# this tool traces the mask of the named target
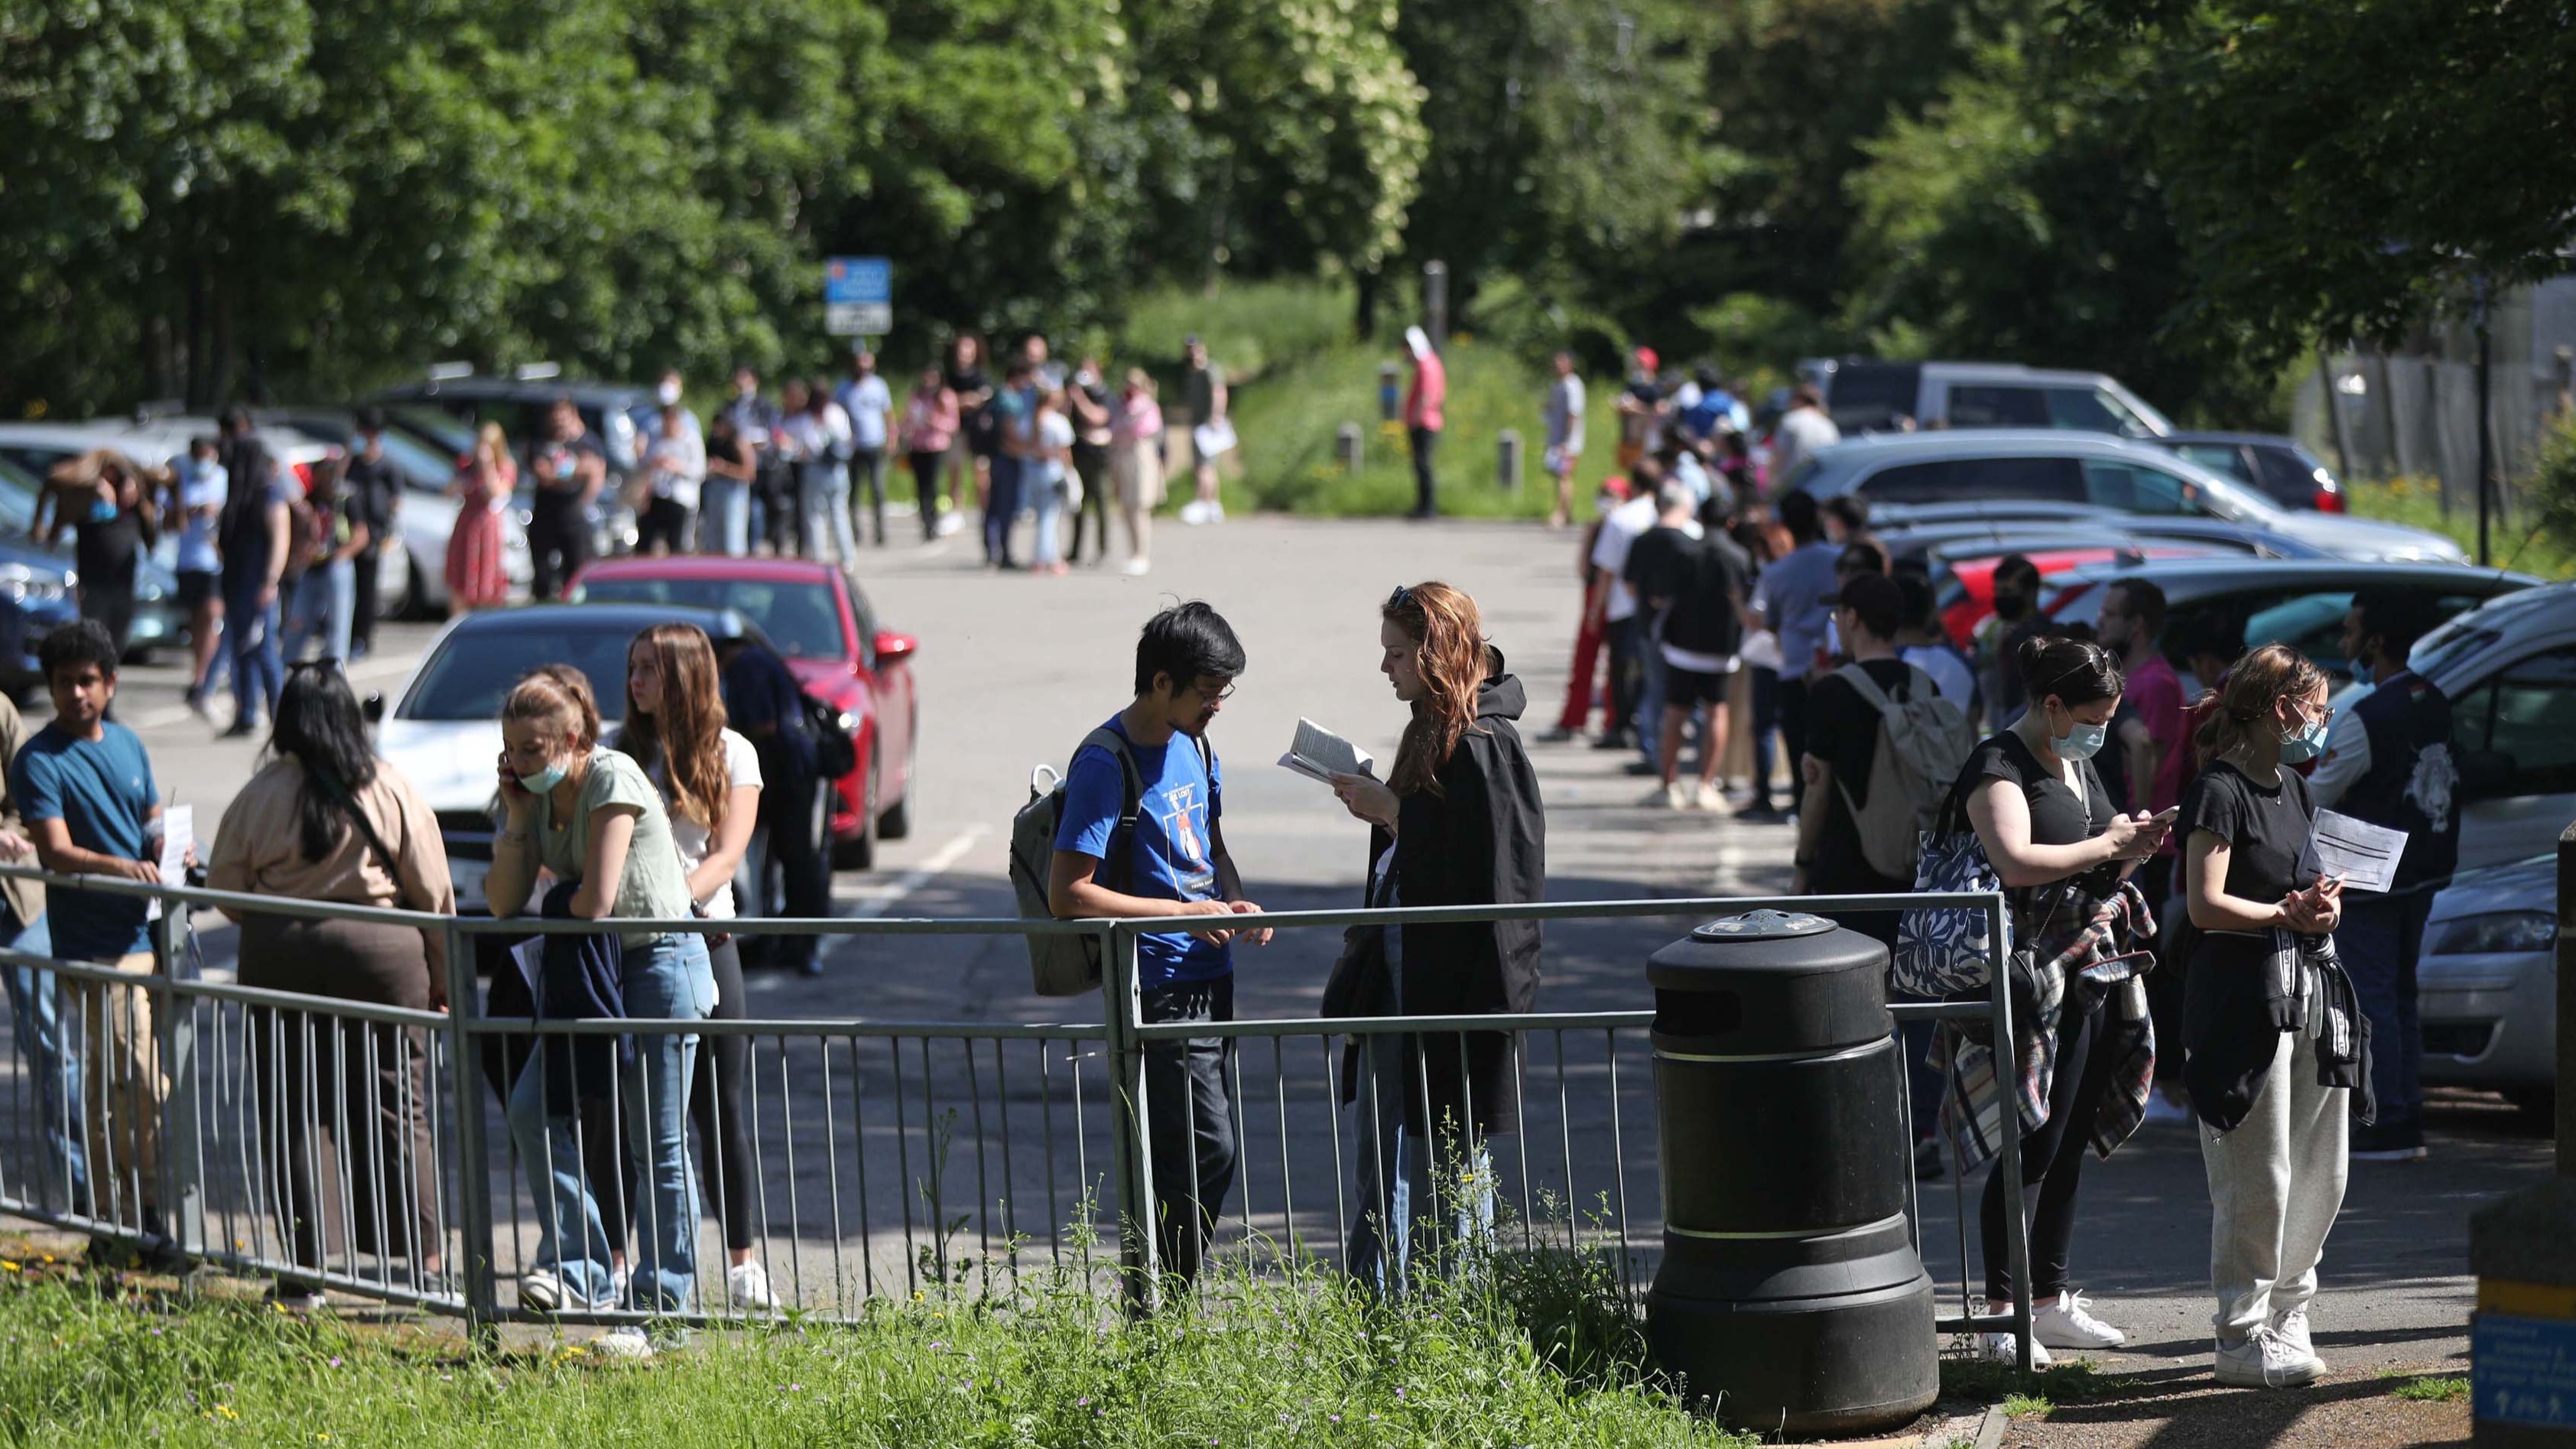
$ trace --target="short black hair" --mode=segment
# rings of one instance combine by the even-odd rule
[[[1779,500],[1777,507],[1779,519],[1795,540],[1802,543],[1812,541],[1820,536],[1819,507],[1813,495],[1801,489],[1789,492]]]
[[[2373,635],[2382,638],[2390,656],[2402,662],[2410,653],[2414,644],[2440,622],[2433,604],[2421,595],[2407,591],[2373,587],[2355,592],[2351,606],[2361,614],[2361,636],[2365,645]]]
[[[2120,590],[2127,605],[2127,611],[2142,620],[2150,639],[2160,638],[2166,626],[2168,603],[2162,587],[2152,580],[2140,577],[2121,577],[2111,581],[2107,588]]]
[[[63,623],[46,634],[37,646],[37,656],[43,676],[50,683],[59,669],[87,663],[95,663],[103,675],[112,677],[116,674],[119,655],[114,641],[104,626],[95,620],[83,619]]]
[[[2186,661],[2205,654],[2232,662],[2245,652],[2242,630],[2240,626],[2214,613],[2205,612],[2188,618],[2172,641],[2172,648]]]
[[[1851,609],[1859,626],[1880,641],[1892,641],[1904,621],[1902,597],[1898,584],[1882,573],[1870,572],[1856,575],[1843,584],[1836,596],[1836,607]]]
[[[1999,587],[2009,578],[2022,578],[2035,589],[2041,579],[2041,572],[2033,561],[2021,553],[2012,553],[2004,556],[1996,563],[1991,576],[1993,585]]]
[[[1890,572],[1889,561],[1884,550],[1874,542],[1855,540],[1846,544],[1837,558],[1837,573],[1846,575],[1863,573],[1885,575]]]
[[[1847,534],[1858,534],[1866,531],[1869,517],[1869,505],[1866,498],[1855,494],[1845,494],[1828,501],[1824,506],[1825,513],[1842,524]]]
[[[355,429],[361,432],[372,432],[381,433],[385,428],[387,422],[382,408],[370,405],[357,410],[354,421]]]
[[[1910,571],[1899,571],[1892,576],[1899,593],[1900,611],[1905,625],[1930,628],[1933,624],[1936,604],[1935,590],[1926,575]]]
[[[236,404],[225,407],[218,419],[219,426],[225,433],[236,434],[249,432],[252,427],[252,420],[246,408]]]
[[[1153,692],[1156,675],[1166,675],[1174,686],[1185,686],[1205,677],[1228,679],[1239,677],[1246,667],[1246,654],[1227,621],[1205,602],[1193,600],[1166,608],[1149,619],[1141,632],[1136,651],[1135,692],[1141,696]]]

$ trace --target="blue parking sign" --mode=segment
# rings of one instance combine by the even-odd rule
[[[891,330],[891,263],[884,257],[837,257],[826,260],[824,272],[824,296],[827,332],[836,336],[881,336]]]

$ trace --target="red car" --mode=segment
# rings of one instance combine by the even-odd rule
[[[878,628],[865,596],[852,579],[834,565],[792,559],[629,556],[593,562],[579,577],[574,598],[582,601],[659,603],[734,610],[756,625],[777,645],[805,691],[834,710],[856,746],[857,768],[835,782],[831,832],[836,866],[864,869],[872,865],[875,839],[907,835],[917,721],[917,695],[910,659],[919,647],[916,638]]]
[[[1936,583],[1936,605],[1946,632],[1961,648],[1970,648],[1977,630],[1993,613],[1993,574],[2009,550],[1988,555],[1944,559],[1947,578]],[[2045,579],[2079,566],[2129,560],[2200,557],[2226,552],[2186,542],[2159,542],[2143,547],[2106,545],[2098,547],[2038,548],[2020,550]]]

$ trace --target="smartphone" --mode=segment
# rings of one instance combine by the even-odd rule
[[[2158,812],[2152,818],[2150,823],[2156,826],[2170,828],[2179,817],[2179,806],[2175,805]]]

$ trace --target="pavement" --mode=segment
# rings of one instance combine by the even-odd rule
[[[1304,715],[1390,759],[1404,718],[1378,669],[1377,606],[1395,584],[1441,577],[1480,600],[1489,635],[1531,690],[1530,737],[1554,721],[1575,629],[1575,535],[1510,524],[1256,520],[1158,531],[1155,572],[1141,579],[1080,567],[1068,578],[998,577],[977,565],[969,538],[867,549],[857,571],[885,626],[918,635],[921,726],[912,838],[882,844],[878,870],[835,877],[839,913],[907,917],[1010,916],[1006,840],[1035,764],[1054,763],[1129,696],[1135,631],[1153,610],[1176,599],[1207,598],[1233,622],[1251,662],[1210,735],[1226,766],[1223,831],[1253,899],[1273,908],[1348,906],[1358,899],[1367,837],[1321,787],[1271,764]],[[1068,1248],[1062,1219],[1106,1167],[1097,1052],[1067,1040],[989,1048],[856,1034],[761,1041],[762,1142],[804,1155],[761,1167],[785,1200],[774,1227],[824,1280],[922,1272],[965,1244],[933,1243],[928,1219],[954,1212],[974,1152],[977,1253],[1004,1268]],[[2465,1365],[2465,1221],[2474,1206],[2550,1170],[2550,1145],[2495,1099],[2457,1093],[2434,1104],[2429,1162],[2355,1165],[2344,1214],[2327,1249],[2316,1337],[2340,1374]],[[2100,1316],[2132,1331],[2132,1349],[2096,1357],[2106,1374],[2206,1385],[2208,1203],[2197,1149],[2187,1127],[2156,1125],[2086,1172],[2075,1274]],[[1659,1232],[1650,1062],[1641,1032],[1532,1042],[1524,1072],[1531,1126],[1496,1165],[1506,1191],[1543,1221],[1551,1192],[1600,1230],[1650,1273]],[[1641,807],[1648,783],[1621,772],[1627,756],[1556,744],[1533,747],[1549,809],[1550,898],[1604,900],[1786,890],[1788,827]],[[1096,1003],[1035,997],[1015,938],[912,935],[836,941],[819,980],[756,972],[750,985],[754,1017],[920,1022],[1047,1022],[1097,1019]],[[1324,1108],[1331,1060],[1312,1038],[1246,1049],[1239,1059],[1251,1227],[1321,1247],[1339,1236],[1346,1125]],[[197,806],[204,835],[255,765],[249,743],[218,740],[181,705],[177,669],[159,662],[126,671],[118,712],[146,738],[166,793]],[[1541,1011],[1645,1009],[1644,956],[1695,922],[1677,917],[1551,925]],[[1311,1017],[1339,937],[1311,930],[1238,952],[1239,1016]],[[1960,1193],[1942,1181],[1921,1188],[1926,1267],[1956,1294]],[[388,624],[354,678],[391,693],[435,626]],[[808,1089],[843,1095],[855,1120],[815,1116]],[[228,963],[229,930],[206,936],[209,966]],[[919,1239],[888,1224],[920,1207]],[[953,1173],[945,1204],[921,1182]]]

